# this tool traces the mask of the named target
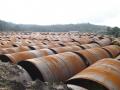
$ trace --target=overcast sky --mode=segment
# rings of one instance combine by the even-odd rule
[[[16,23],[27,24],[36,24],[43,25],[60,24],[67,24],[86,23],[90,22],[89,23],[101,25],[118,26],[120,27],[120,0],[0,0],[0,19],[3,20],[12,22]]]

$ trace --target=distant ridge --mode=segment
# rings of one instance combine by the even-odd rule
[[[43,32],[64,32],[73,31],[88,32],[102,32],[106,31],[107,27],[107,26],[96,25],[88,23],[76,24],[68,24],[62,25],[64,24],[60,25],[61,24],[57,25],[43,25],[45,26],[39,25],[34,25],[30,24],[32,25],[28,24],[16,24],[9,22],[5,22],[7,21],[0,20],[0,31],[26,31],[30,32],[28,31]]]

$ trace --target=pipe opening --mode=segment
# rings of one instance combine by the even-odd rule
[[[6,55],[0,55],[0,60],[3,62],[12,62],[10,58]]]
[[[80,45],[78,45],[80,48],[85,49],[86,49],[86,48]]]
[[[58,44],[63,47],[66,45],[62,44]]]
[[[113,57],[112,53],[108,50],[104,48],[101,49],[103,49],[109,54],[112,59]]]
[[[71,38],[72,42],[76,42],[74,41],[76,40]]]
[[[17,45],[14,44],[11,46],[15,47],[19,47]]]
[[[53,40],[56,41],[60,41],[58,40]]]
[[[55,54],[58,54],[54,49],[48,48],[50,50]]]
[[[37,49],[31,46],[27,46],[32,50],[36,50]]]
[[[89,43],[92,44],[97,44],[95,45],[102,46],[98,43]]]
[[[95,43],[99,45],[100,46],[102,45],[100,43],[95,41],[91,41],[90,43]]]
[[[44,79],[41,73],[37,67],[32,63],[27,61],[22,61],[17,64],[21,66],[29,73],[29,74],[33,81],[34,80],[39,79],[39,80],[44,81]]]
[[[48,45],[46,43],[42,42],[44,45]],[[49,41],[49,40],[48,39],[48,41]]]
[[[90,64],[86,57],[81,54],[77,52],[72,52],[76,54],[81,58],[82,58],[82,59],[84,63],[87,67],[91,65]]]
[[[81,43],[80,42],[75,40],[74,42],[77,42],[79,44],[83,44]]]
[[[80,86],[89,90],[110,90],[108,88],[101,84],[95,81],[90,80],[86,79],[72,79],[74,80],[70,80],[66,83],[68,84],[72,84],[75,85]]]

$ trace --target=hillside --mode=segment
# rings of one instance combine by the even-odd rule
[[[59,32],[74,31],[87,32],[102,32],[106,30],[107,28],[107,26],[94,25],[89,23],[77,24],[72,24],[58,25],[43,25],[45,26],[39,25],[34,25],[26,24],[28,25],[24,24],[15,24],[13,23],[0,20],[0,31],[33,31],[37,32],[35,31],[42,32],[46,32],[50,31]]]

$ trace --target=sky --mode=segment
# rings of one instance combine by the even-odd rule
[[[86,23],[90,23],[99,25],[116,26],[120,27],[120,0],[0,0],[0,19],[3,20],[19,24],[34,24],[43,25],[62,24],[69,24]]]

